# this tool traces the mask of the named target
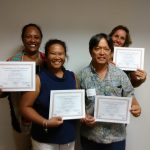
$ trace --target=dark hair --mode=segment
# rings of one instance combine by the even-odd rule
[[[98,34],[97,34],[91,37],[91,38],[89,42],[89,51],[91,55],[93,48],[97,47],[100,41],[100,40],[104,38],[107,42],[109,47],[111,50],[112,53],[114,50],[113,42],[111,38],[111,37],[104,33],[100,33]]]
[[[45,55],[47,58],[48,54],[48,48],[53,45],[55,44],[59,44],[60,45],[64,48],[66,57],[67,57],[67,48],[65,42],[62,41],[57,39],[50,39],[50,40],[46,42],[45,47]]]
[[[31,23],[26,25],[22,28],[22,32],[21,36],[22,40],[23,40],[25,33],[28,27],[33,27],[37,28],[37,29],[40,33],[41,38],[43,38],[43,35],[40,27],[36,24]]]
[[[110,33],[109,35],[112,37],[117,30],[124,30],[126,33],[126,37],[124,45],[124,47],[127,47],[132,44],[131,36],[130,35],[129,30],[126,26],[120,25],[119,25],[114,28],[113,29]]]

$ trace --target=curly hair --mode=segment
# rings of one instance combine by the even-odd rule
[[[126,33],[126,37],[124,45],[124,47],[129,47],[132,43],[131,37],[129,31],[129,30],[126,26],[120,25],[119,25],[114,28],[112,30],[109,35],[110,36],[112,37],[115,33],[116,31],[120,30],[124,30]]]

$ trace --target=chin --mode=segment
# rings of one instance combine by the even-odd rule
[[[55,69],[59,69],[63,66],[53,66],[55,65],[51,66]]]
[[[27,52],[34,54],[38,52],[40,50],[36,49],[31,49]]]

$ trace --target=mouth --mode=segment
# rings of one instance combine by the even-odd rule
[[[97,58],[101,61],[103,61],[107,59],[104,57],[101,57]]]
[[[61,61],[53,61],[52,63],[55,65],[61,65],[62,64]]]
[[[31,44],[29,45],[31,48],[35,48],[36,46],[36,44]]]
[[[114,46],[119,46],[117,47],[121,46],[121,44],[116,42],[114,42]]]

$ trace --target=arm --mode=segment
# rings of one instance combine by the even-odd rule
[[[141,108],[135,96],[134,95],[134,89],[129,79],[126,74],[123,75],[125,75],[122,79],[123,93],[123,95],[121,96],[128,97],[132,96],[132,99],[131,110],[130,110],[133,116],[138,117],[141,113]]]
[[[135,96],[133,96],[132,101],[131,108],[130,112],[131,110],[132,115],[136,117],[140,116],[141,112],[141,108]]]
[[[74,73],[76,84],[76,89],[80,89],[80,84],[79,80],[75,74]]]
[[[54,127],[58,126],[63,123],[63,121],[61,117],[54,117],[50,119],[47,119],[40,115],[33,107],[33,105],[38,96],[40,92],[40,79],[38,75],[36,78],[36,91],[33,91],[25,92],[22,96],[20,103],[20,111],[23,116],[27,119],[31,120],[31,121],[36,123],[42,126],[49,127]]]
[[[146,79],[147,73],[143,70],[137,69],[139,70],[130,73],[130,76],[131,82],[134,88],[135,87],[139,87]]]

